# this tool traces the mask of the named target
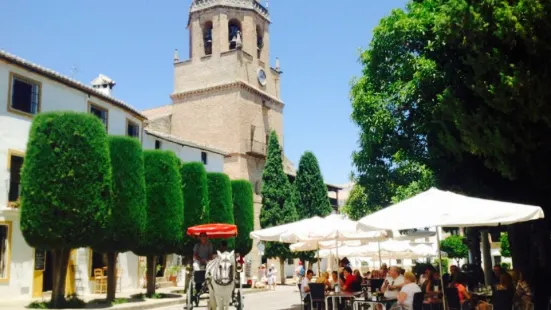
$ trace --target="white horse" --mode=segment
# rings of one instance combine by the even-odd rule
[[[209,310],[225,310],[229,309],[235,284],[234,282],[235,276],[235,258],[234,251],[221,253],[218,250],[217,257],[208,263],[206,269],[207,280],[209,291]]]

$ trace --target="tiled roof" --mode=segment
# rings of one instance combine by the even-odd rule
[[[143,120],[147,118],[141,112],[125,102],[102,93],[88,85],[68,77],[50,69],[46,68],[0,49],[0,59],[4,59],[8,62],[21,66],[28,70],[47,77],[66,85],[75,88],[92,95],[100,98],[131,112]]]
[[[182,139],[176,136],[161,132],[145,128],[146,133],[159,138],[164,139],[171,142],[185,146],[191,147],[219,154],[225,156],[229,153],[209,146],[208,146],[185,140]]]

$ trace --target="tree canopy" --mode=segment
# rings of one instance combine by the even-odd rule
[[[21,195],[21,216],[20,223],[23,236],[28,244],[35,248],[51,250],[53,254],[53,276],[52,307],[57,308],[63,305],[65,294],[65,280],[70,250],[74,248],[93,246],[97,243],[108,225],[108,216],[111,211],[111,165],[105,128],[98,118],[88,114],[68,112],[54,112],[35,115],[30,131],[25,161],[21,179],[22,190]]]
[[[324,217],[328,215],[333,211],[329,199],[326,186],[321,173],[317,159],[312,152],[307,151],[302,156],[300,160],[294,184],[297,191],[297,205],[296,207],[299,219],[312,218],[310,217],[317,216]]]
[[[211,223],[221,223],[234,224],[234,216],[232,196],[232,186],[228,175],[221,173],[207,173],[207,179],[210,209],[210,219]],[[228,242],[228,247],[232,250],[235,246],[235,238],[231,238],[227,240]],[[219,240],[213,240],[213,243],[219,244]]]
[[[466,241],[464,237],[457,235],[453,235],[448,237],[440,242],[440,250],[446,252],[448,257],[457,260],[457,264],[459,265],[459,260],[468,257],[468,248],[464,241]]]
[[[366,188],[369,204],[385,206],[396,196],[395,186],[405,186],[422,178],[422,173],[413,171],[401,176],[401,168],[408,164],[424,166],[433,174],[434,184],[440,188],[480,197],[539,205],[546,211],[550,206],[549,190],[551,182],[547,176],[550,169],[551,141],[547,138],[551,133],[551,108],[547,103],[551,97],[550,74],[551,62],[547,56],[551,40],[551,5],[548,1],[438,0],[409,1],[405,9],[397,9],[381,20],[375,30],[369,47],[361,53],[360,61],[363,66],[363,74],[353,82],[351,95],[353,108],[352,118],[360,128],[359,148],[353,156],[360,183]],[[523,264],[515,264],[515,268],[542,268],[547,272],[551,272],[551,264],[534,265],[528,256],[549,255],[548,225],[536,225],[526,241],[521,233],[510,234],[514,260],[522,260]],[[514,247],[524,243],[547,245],[531,251],[514,251]],[[525,233],[533,228],[522,228]],[[521,224],[512,229],[521,229]]]
[[[190,259],[196,240],[186,235],[186,232],[189,227],[197,225],[209,223],[210,221],[210,211],[208,196],[207,173],[204,166],[201,162],[192,162],[182,164],[180,171],[182,182],[182,187],[184,203],[184,234],[182,247],[179,252],[183,255],[188,255]]]
[[[145,178],[143,152],[139,140],[130,137],[116,136],[110,136],[108,139],[112,172],[112,210],[109,215],[107,229],[103,231],[101,236],[96,236],[102,239],[102,243],[93,247],[95,251],[107,253],[107,300],[114,301],[116,292],[116,261],[118,252],[124,252],[138,249],[146,223],[146,207],[147,203],[145,193]]]
[[[296,221],[298,217],[295,205],[297,200],[297,196],[296,191],[292,188],[286,175],[283,169],[282,154],[277,135],[273,130],[269,138],[266,163],[263,171],[262,180],[262,206],[260,214],[260,224],[263,229]],[[265,248],[265,256],[271,258],[280,258],[280,263],[293,256],[287,244],[272,242],[267,242]],[[284,270],[280,270],[283,276]],[[284,276],[281,281],[284,282]]]
[[[511,253],[510,249],[509,238],[508,233],[502,233],[500,236],[500,248],[501,256],[506,257],[511,257]]]
[[[147,206],[147,219],[138,254],[147,256],[147,294],[151,295],[155,293],[156,256],[163,255],[176,252],[183,239],[183,209],[184,211],[181,181],[181,177],[179,171],[180,165],[180,161],[173,152],[169,151],[151,150],[146,150],[144,154]]]
[[[235,251],[243,257],[251,251],[253,242],[249,235],[254,229],[254,205],[252,184],[247,180],[231,180],[232,190],[233,205],[234,215],[234,220],[238,230],[238,235],[235,241]]]
[[[377,209],[368,204],[368,199],[363,187],[359,184],[354,184],[350,192],[346,203],[342,208],[342,212],[346,214],[351,219],[356,221],[367,215],[377,211]]]

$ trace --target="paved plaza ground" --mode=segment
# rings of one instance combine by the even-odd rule
[[[297,310],[301,309],[300,304],[299,293],[295,286],[279,286],[276,291],[257,292],[245,295],[244,306],[245,304],[245,310]],[[185,308],[181,305],[173,306],[160,309],[161,310],[182,310]],[[202,300],[200,307],[193,309],[202,310],[206,310],[206,300]],[[231,306],[230,309],[234,309]]]

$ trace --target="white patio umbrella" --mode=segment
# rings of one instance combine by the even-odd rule
[[[446,191],[442,191],[432,187],[427,191],[367,216],[358,221],[358,228],[368,231],[373,230],[403,230],[421,227],[437,227],[437,248],[440,253],[440,237],[438,231],[440,227],[461,227],[494,226],[504,225],[544,218],[543,210],[537,206],[525,205],[470,197]],[[439,262],[441,270],[441,254],[439,253],[440,258]],[[445,307],[445,295],[444,297],[444,309]]]
[[[295,222],[254,231],[250,233],[250,238],[260,241],[275,242],[294,243],[299,241],[288,240],[283,236],[292,237],[289,233],[295,231],[299,231],[308,227],[313,226],[322,225],[323,218],[315,216],[311,218],[302,220]]]

